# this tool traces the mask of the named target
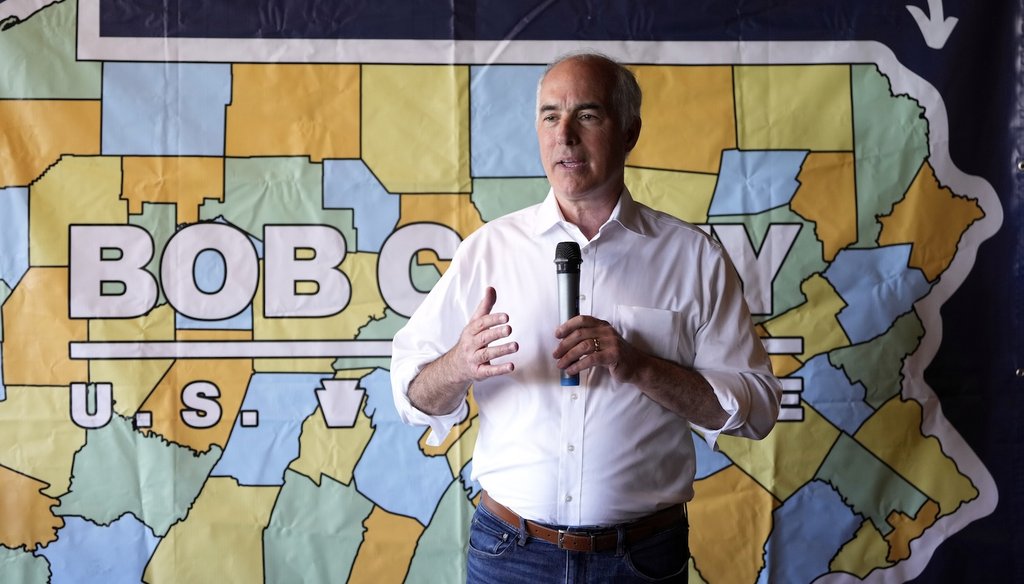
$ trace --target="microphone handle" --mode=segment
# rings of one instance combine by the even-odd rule
[[[579,314],[579,272],[566,272],[557,274],[559,311],[560,323],[563,323]],[[561,375],[561,386],[579,386],[579,375],[567,375],[563,369]]]

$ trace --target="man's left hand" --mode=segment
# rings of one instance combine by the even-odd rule
[[[560,341],[553,354],[559,369],[564,369],[568,375],[575,375],[584,370],[599,366],[607,368],[617,382],[630,382],[637,368],[646,355],[631,345],[607,322],[588,315],[579,315],[565,322],[556,329],[555,335]]]

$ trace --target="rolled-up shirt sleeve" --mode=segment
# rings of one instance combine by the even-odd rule
[[[773,375],[770,360],[762,342],[754,329],[737,274],[725,253],[721,253],[707,271],[704,290],[706,311],[704,323],[696,333],[694,367],[710,384],[720,404],[729,416],[722,428],[699,428],[710,447],[715,448],[718,436],[722,433],[756,439],[765,438],[777,421],[781,398],[781,387],[778,379]]]
[[[394,403],[402,421],[411,425],[429,426],[431,430],[426,442],[432,446],[440,445],[453,427],[466,419],[469,409],[465,398],[454,411],[443,415],[431,415],[420,410],[411,403],[408,396],[409,386],[423,368],[440,357],[453,347],[468,319],[463,294],[459,292],[458,278],[460,259],[457,251],[456,256],[446,272],[406,324],[393,338],[391,366],[390,373]]]

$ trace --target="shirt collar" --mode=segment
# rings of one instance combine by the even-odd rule
[[[647,230],[640,212],[639,204],[634,201],[628,189],[624,187],[618,201],[605,225],[613,222],[617,223],[627,230],[641,236],[647,235]],[[534,221],[534,235],[540,235],[566,222],[557,203],[553,190],[549,189],[547,196],[537,209]]]

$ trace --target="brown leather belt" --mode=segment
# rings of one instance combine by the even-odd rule
[[[526,519],[525,524],[527,535],[556,545],[561,549],[579,552],[598,552],[616,550],[618,542],[618,532],[616,528],[603,528],[591,530],[575,530],[570,531],[551,528]],[[685,505],[678,504],[624,525],[626,545],[638,542],[666,529],[686,522]],[[481,504],[491,513],[509,525],[519,527],[522,518],[510,509],[495,501],[484,491],[481,497]]]

